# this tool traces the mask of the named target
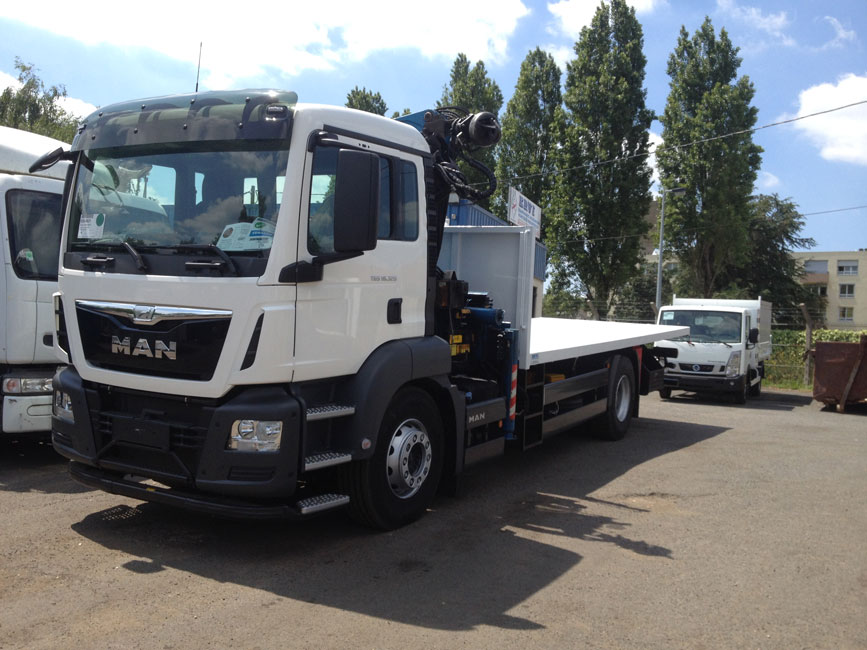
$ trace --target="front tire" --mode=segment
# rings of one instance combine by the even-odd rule
[[[593,436],[605,440],[614,441],[622,439],[625,435],[630,424],[637,396],[635,388],[635,378],[632,364],[627,357],[616,355],[611,362],[608,389],[608,403],[606,413],[593,422]]]
[[[750,390],[749,382],[747,376],[745,375],[741,384],[738,389],[734,394],[733,398],[735,404],[741,405],[746,404],[748,395]]]
[[[370,459],[350,464],[345,477],[350,498],[350,513],[355,520],[367,526],[387,530],[398,528],[420,517],[433,501],[442,472],[444,451],[442,422],[435,403],[429,394],[417,387],[406,387],[397,392],[387,408],[379,430],[374,454]]]
[[[672,394],[672,389],[670,388],[665,387],[660,389],[659,390],[659,394],[662,399],[670,399]]]

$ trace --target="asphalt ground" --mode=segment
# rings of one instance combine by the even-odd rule
[[[598,442],[578,432],[560,434],[525,454],[498,458],[469,469],[460,498],[441,497],[423,519],[399,531],[377,533],[358,527],[339,512],[301,523],[240,523],[193,515],[84,488],[67,477],[66,464],[46,443],[0,440],[0,645],[1,649],[399,648],[867,648],[867,407],[852,408],[846,415],[824,410],[805,393],[767,391],[744,406],[691,396],[646,397],[626,439],[615,443]]]

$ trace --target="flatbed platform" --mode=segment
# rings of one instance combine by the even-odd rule
[[[689,334],[689,327],[663,326],[652,324],[570,319],[548,318],[531,319],[530,338],[530,364],[533,365],[617,350],[673,338]]]

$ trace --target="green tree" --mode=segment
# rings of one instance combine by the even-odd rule
[[[727,269],[741,264],[749,249],[748,230],[750,197],[761,160],[761,148],[753,142],[750,130],[756,123],[757,109],[751,105],[755,90],[748,77],[736,77],[741,61],[725,30],[717,38],[711,20],[707,18],[691,39],[683,26],[676,47],[669,60],[670,91],[662,120],[664,145],[657,153],[663,184],[667,187],[687,187],[685,194],[671,195],[666,214],[666,241],[679,259],[678,292],[710,298],[720,289]]]
[[[356,86],[347,95],[346,107],[384,116],[388,109],[385,101],[378,92],[369,91],[364,87],[360,89]]]
[[[473,67],[465,54],[461,53],[456,58],[451,69],[449,85],[444,86],[440,107],[460,107],[472,113],[486,111],[498,117],[503,103],[503,95],[497,83],[489,78],[483,61],[478,61]],[[460,167],[470,184],[476,184],[480,188],[486,187],[488,180],[482,173],[463,162],[459,162]],[[495,147],[475,151],[472,156],[491,170],[495,170]],[[490,198],[480,202],[486,209],[490,204]]]
[[[20,58],[16,57],[15,62],[20,88],[7,87],[0,95],[0,125],[32,132],[47,136],[66,142],[71,142],[75,134],[77,122],[75,117],[64,110],[60,105],[60,100],[68,95],[63,85],[46,88],[43,81],[36,75],[37,69],[31,64],[24,63]]]
[[[562,102],[560,86],[561,73],[552,56],[538,48],[529,53],[522,63],[514,94],[508,103],[502,119],[502,138],[498,146],[496,174],[500,185],[494,205],[494,210],[503,220],[507,218],[509,185],[513,186],[543,209],[543,217],[549,205],[553,182],[555,140],[554,123],[555,115]],[[544,238],[545,222],[543,218],[542,226]]]
[[[816,244],[813,239],[799,236],[805,222],[796,205],[789,199],[781,199],[777,194],[752,196],[749,203],[748,236],[748,254],[744,256],[739,264],[727,269],[724,279],[728,284],[727,295],[754,298],[760,296],[773,304],[774,321],[797,327],[803,326],[803,317],[799,305],[804,302],[810,312],[816,314],[824,313],[824,300],[800,283],[805,271],[791,254],[795,248],[811,248]]]
[[[564,98],[565,110],[561,110],[557,119],[560,145],[557,156],[557,174],[546,239],[553,264],[559,273],[578,275],[585,289],[587,298],[597,317],[605,318],[617,291],[636,274],[641,257],[641,236],[649,230],[645,217],[650,205],[651,171],[647,164],[649,129],[654,114],[645,106],[643,35],[633,9],[623,0],[613,0],[610,4],[601,3],[589,27],[584,28],[575,47],[576,58],[568,63]]]

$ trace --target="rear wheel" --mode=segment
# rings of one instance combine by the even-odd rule
[[[636,398],[635,381],[632,363],[626,357],[618,355],[611,360],[608,389],[608,401],[606,413],[598,418],[593,423],[593,435],[601,439],[608,440],[621,440],[627,432],[634,408],[634,402]]]
[[[349,465],[345,477],[350,497],[350,511],[354,519],[365,525],[383,529],[393,529],[409,523],[423,514],[432,501],[436,492],[443,466],[443,435],[441,419],[435,403],[428,393],[413,386],[399,390],[391,400],[381,424],[374,454],[370,459]]]

